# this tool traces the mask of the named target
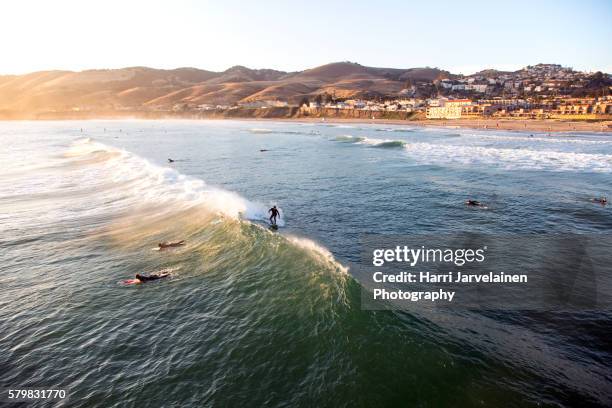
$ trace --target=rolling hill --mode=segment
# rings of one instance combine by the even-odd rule
[[[44,71],[21,75],[0,76],[0,112],[25,113],[47,112],[52,111],[58,112],[74,110],[103,111],[170,109],[177,104],[192,104],[229,105],[266,100],[279,100],[294,103],[326,93],[341,98],[350,98],[364,96],[397,96],[409,81],[427,81],[450,76],[448,72],[432,68],[393,69],[367,67],[349,61],[329,64],[299,72],[286,72],[269,69],[251,69],[238,65],[220,73],[192,68],[181,68],[166,70],[142,67],[74,72],[70,71]]]

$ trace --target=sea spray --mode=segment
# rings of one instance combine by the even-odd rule
[[[379,148],[399,148],[403,147],[407,142],[400,140],[384,139],[370,138],[358,136],[346,135],[341,135],[343,136],[338,136],[333,139],[334,141],[344,143],[350,143],[372,147]]]
[[[88,138],[75,141],[67,152],[67,157],[88,157],[92,155],[107,154],[104,169],[97,177],[104,178],[110,178],[114,183],[123,182],[131,182],[133,187],[142,199],[157,203],[168,203],[180,199],[179,206],[200,204],[205,206],[210,210],[237,219],[241,217],[250,220],[263,221],[267,220],[268,205],[248,200],[236,193],[219,188],[207,185],[203,180],[185,175],[172,168],[157,166],[144,159],[129,152],[99,143]],[[282,218],[277,221],[280,226],[285,226]]]
[[[511,147],[502,148],[490,146],[481,146],[418,142],[408,144],[404,147],[412,159],[422,164],[454,165],[469,166],[473,165],[500,168],[510,170],[538,170],[561,171],[582,171],[604,173],[612,173],[612,155],[597,153],[585,153],[545,150],[537,150],[529,148]]]
[[[299,247],[317,254],[324,261],[334,265],[339,271],[345,274],[348,273],[348,268],[336,261],[332,253],[326,248],[320,245],[314,241],[306,238],[289,235],[285,236],[288,240],[288,241]]]

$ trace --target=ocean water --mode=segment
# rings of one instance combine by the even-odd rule
[[[548,134],[381,125],[344,125],[235,121],[0,122],[0,338],[0,387],[43,387],[68,389],[70,399],[37,406],[251,406],[292,407],[457,406],[611,406],[612,398],[611,312],[605,311],[578,312],[450,311],[428,316],[398,311],[362,311],[360,284],[350,275],[349,264],[359,260],[359,238],[364,234],[450,234],[468,231],[486,234],[609,234],[612,229],[612,207],[594,204],[589,198],[612,194],[612,136],[608,134]],[[171,272],[167,279],[141,285],[124,285],[135,273]],[[265,226],[266,211],[274,203],[281,209],[281,228],[275,233]],[[470,197],[488,203],[488,211],[473,211],[462,204]],[[153,251],[158,242],[185,239],[184,247]]]

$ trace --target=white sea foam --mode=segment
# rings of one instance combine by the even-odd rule
[[[373,147],[403,147],[406,143],[400,140],[387,139],[367,138],[363,138],[363,139],[356,143],[366,145]]]
[[[351,143],[370,146],[373,147],[401,147],[405,145],[405,142],[400,140],[386,139],[370,138],[358,136],[346,135],[338,136],[332,140],[345,143]]]
[[[558,171],[584,171],[608,173],[612,171],[612,154],[596,154],[543,150],[532,150],[524,148],[505,148],[451,144],[415,143],[411,143],[405,146],[406,150],[415,161],[425,164],[458,165],[476,165],[515,170],[521,169],[525,170],[534,169]]]
[[[163,204],[174,205],[177,200],[188,205],[194,204],[203,205],[212,211],[217,212],[229,217],[261,221],[267,219],[268,206],[261,203],[250,201],[236,193],[208,185],[201,179],[184,175],[171,168],[154,165],[147,160],[129,152],[105,145],[91,140],[82,139],[74,142],[67,154],[70,157],[85,157],[89,155],[103,153],[116,153],[109,156],[107,160],[99,165],[97,170],[89,171],[91,183],[99,182],[105,180],[115,183],[128,183],[130,192],[139,202],[146,201],[157,204]],[[278,223],[283,227],[284,223],[282,218]]]
[[[582,137],[560,136],[556,135],[552,136],[546,136],[542,134],[534,133],[533,136],[522,133],[514,135],[471,133],[464,133],[459,136],[472,139],[480,139],[492,141],[524,142],[531,142],[552,143],[564,144],[607,145],[612,145],[612,140],[602,140],[586,139]]]
[[[314,241],[306,238],[290,235],[286,235],[287,240],[296,246],[308,251],[313,252],[319,256],[322,259],[336,266],[340,271],[344,273],[348,273],[348,268],[339,263],[334,257],[332,253],[326,248],[320,245]]]
[[[252,133],[259,134],[266,134],[273,133],[274,131],[270,129],[262,128],[252,128],[248,130]]]

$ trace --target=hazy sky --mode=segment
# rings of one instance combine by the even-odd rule
[[[138,66],[169,68],[189,66],[218,71],[240,64],[253,68],[274,68],[288,71],[305,69],[331,62],[348,60],[371,66],[407,68],[419,66],[431,66],[466,74],[485,68],[514,69],[541,62],[562,64],[583,70],[612,72],[612,1],[489,1],[391,1],[379,0],[357,1],[239,1],[223,0],[213,1],[55,0],[45,1],[11,0],[0,3],[0,73],[24,73],[37,70],[107,68]]]

